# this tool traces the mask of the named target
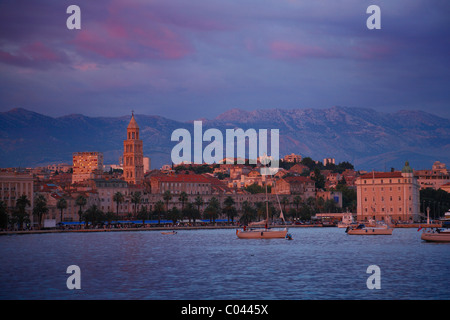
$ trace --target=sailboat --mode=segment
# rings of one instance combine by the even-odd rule
[[[244,226],[243,230],[236,229],[236,233],[237,237],[243,239],[264,239],[285,238],[291,240],[292,238],[291,236],[287,237],[288,230],[286,226],[282,209],[277,195],[278,202],[280,206],[280,217],[283,221],[285,227],[281,229],[274,229],[269,227],[269,214],[268,205],[267,186],[266,182],[266,219],[259,222],[251,223],[247,226]]]

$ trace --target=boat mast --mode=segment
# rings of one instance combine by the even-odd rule
[[[267,180],[265,181],[265,185],[266,201],[266,227],[268,228],[269,221],[269,217],[268,202],[267,185]]]

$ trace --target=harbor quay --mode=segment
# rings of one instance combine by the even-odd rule
[[[27,234],[65,233],[100,232],[122,232],[145,231],[169,231],[185,230],[230,229],[235,229],[240,226],[237,224],[227,224],[219,223],[221,224],[187,225],[176,225],[166,224],[159,226],[151,226],[145,225],[137,227],[130,226],[116,227],[109,227],[105,226],[96,228],[86,228],[82,227],[72,228],[54,228],[35,230],[8,230],[0,231],[0,235]],[[432,223],[409,223],[392,225],[391,228],[438,228],[442,227],[442,223],[438,222]],[[288,228],[319,228],[338,227],[335,225],[328,225],[321,223],[304,223],[302,224],[294,224],[288,225]],[[280,227],[280,225],[270,225],[269,228],[275,228]]]

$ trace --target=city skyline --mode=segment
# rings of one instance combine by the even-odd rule
[[[402,110],[423,110],[448,119],[449,81],[448,66],[449,36],[448,3],[440,1],[406,1],[367,3],[356,1],[269,1],[262,4],[256,1],[192,1],[188,4],[178,0],[145,2],[111,0],[100,4],[84,1],[76,3],[81,9],[81,30],[70,30],[66,28],[67,8],[73,2],[29,1],[4,2],[0,4],[0,93],[0,113],[19,107],[56,117],[71,114],[84,114],[91,117],[124,115],[134,110],[136,114],[154,114],[177,120],[212,118],[234,108],[245,110],[267,109],[328,108],[336,105],[374,109],[383,112]],[[366,26],[367,8],[371,3],[381,7],[381,30],[369,30]]]

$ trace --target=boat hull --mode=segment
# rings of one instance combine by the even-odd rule
[[[450,232],[433,233],[429,232],[423,232],[421,236],[421,239],[428,242],[450,242]]]
[[[348,234],[353,235],[392,235],[393,229],[389,228],[367,228],[363,229],[351,229],[347,231]]]
[[[244,231],[236,230],[236,234],[238,238],[245,239],[266,239],[281,238],[285,238],[288,231],[287,229],[279,230],[261,229],[263,230],[248,230]]]

